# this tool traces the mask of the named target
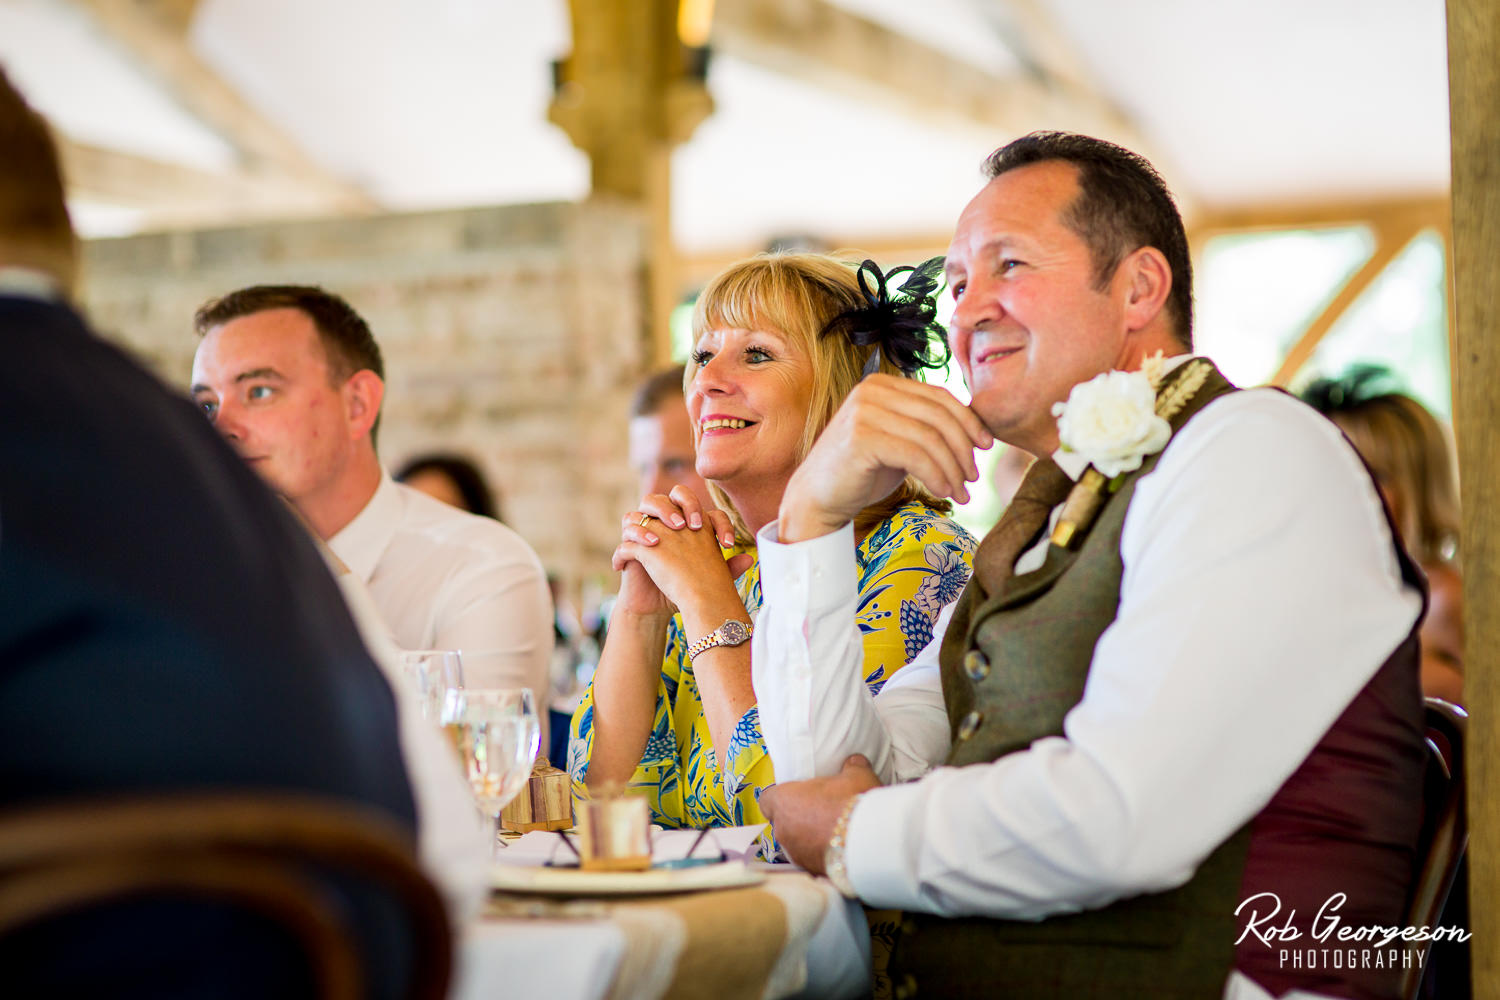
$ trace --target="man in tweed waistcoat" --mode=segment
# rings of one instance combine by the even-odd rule
[[[1394,997],[1403,953],[1346,948],[1333,967],[1329,926],[1401,925],[1420,815],[1421,715],[1413,631],[1425,603],[1420,579],[1398,547],[1373,482],[1345,440],[1309,410],[1276,390],[1238,391],[1191,351],[1191,273],[1182,222],[1162,181],[1142,158],[1089,137],[1038,132],[997,151],[987,163],[988,183],[962,213],[948,257],[953,353],[973,396],[967,408],[939,387],[871,377],[846,402],[788,487],[778,518],[759,538],[766,600],[754,639],[754,677],[764,732],[780,781],[762,801],[791,857],[872,905],[906,910],[892,968],[898,993],[939,996],[1078,997]],[[1016,499],[979,549],[974,578],[915,660],[873,700],[857,682],[851,515],[913,472],[937,493],[966,501],[976,453],[998,439],[1039,457]]]

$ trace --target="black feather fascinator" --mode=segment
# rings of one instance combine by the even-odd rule
[[[867,259],[859,267],[857,278],[865,302],[840,314],[824,327],[823,336],[844,335],[855,345],[874,347],[864,370],[866,376],[878,370],[882,355],[910,378],[921,369],[938,369],[946,366],[949,354],[945,331],[937,319],[937,295],[945,258],[937,256],[915,266],[899,266],[883,274],[875,261]],[[901,286],[891,289],[900,275],[907,275]]]
[[[1341,378],[1320,378],[1306,386],[1298,395],[1315,409],[1326,415],[1354,410],[1379,397],[1403,393],[1404,389],[1396,375],[1386,366],[1366,363],[1352,365]]]

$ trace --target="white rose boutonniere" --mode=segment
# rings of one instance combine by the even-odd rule
[[[1146,372],[1109,371],[1074,387],[1066,403],[1054,404],[1052,412],[1057,418],[1062,447],[1088,460],[1105,478],[1110,480],[1139,468],[1145,458],[1163,449],[1171,436],[1170,424],[1156,412],[1156,389]]]

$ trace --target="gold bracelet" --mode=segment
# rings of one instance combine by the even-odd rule
[[[845,859],[845,852],[847,837],[847,828],[853,811],[861,795],[855,795],[848,802],[838,818],[824,853],[825,875],[838,891],[847,898],[854,899],[858,896],[849,876]]]

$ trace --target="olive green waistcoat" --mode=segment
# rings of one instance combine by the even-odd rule
[[[1170,892],[1132,898],[1099,910],[1032,923],[975,918],[949,919],[912,914],[904,921],[891,968],[899,996],[1029,998],[1219,997],[1233,961],[1234,911],[1249,834],[1243,830],[1212,854],[1189,883]],[[1136,484],[1160,460],[1161,453],[1147,458],[1106,500],[1093,523],[1066,550],[1050,543],[1045,562],[1038,570],[1013,576],[990,596],[972,580],[960,598],[941,649],[942,684],[954,740],[948,765],[982,764],[1027,748],[1037,739],[1062,734],[1064,715],[1081,700],[1097,640],[1116,617],[1122,573],[1120,537]],[[1210,401],[1234,388],[1214,370],[1198,393],[1170,422],[1174,432]]]

